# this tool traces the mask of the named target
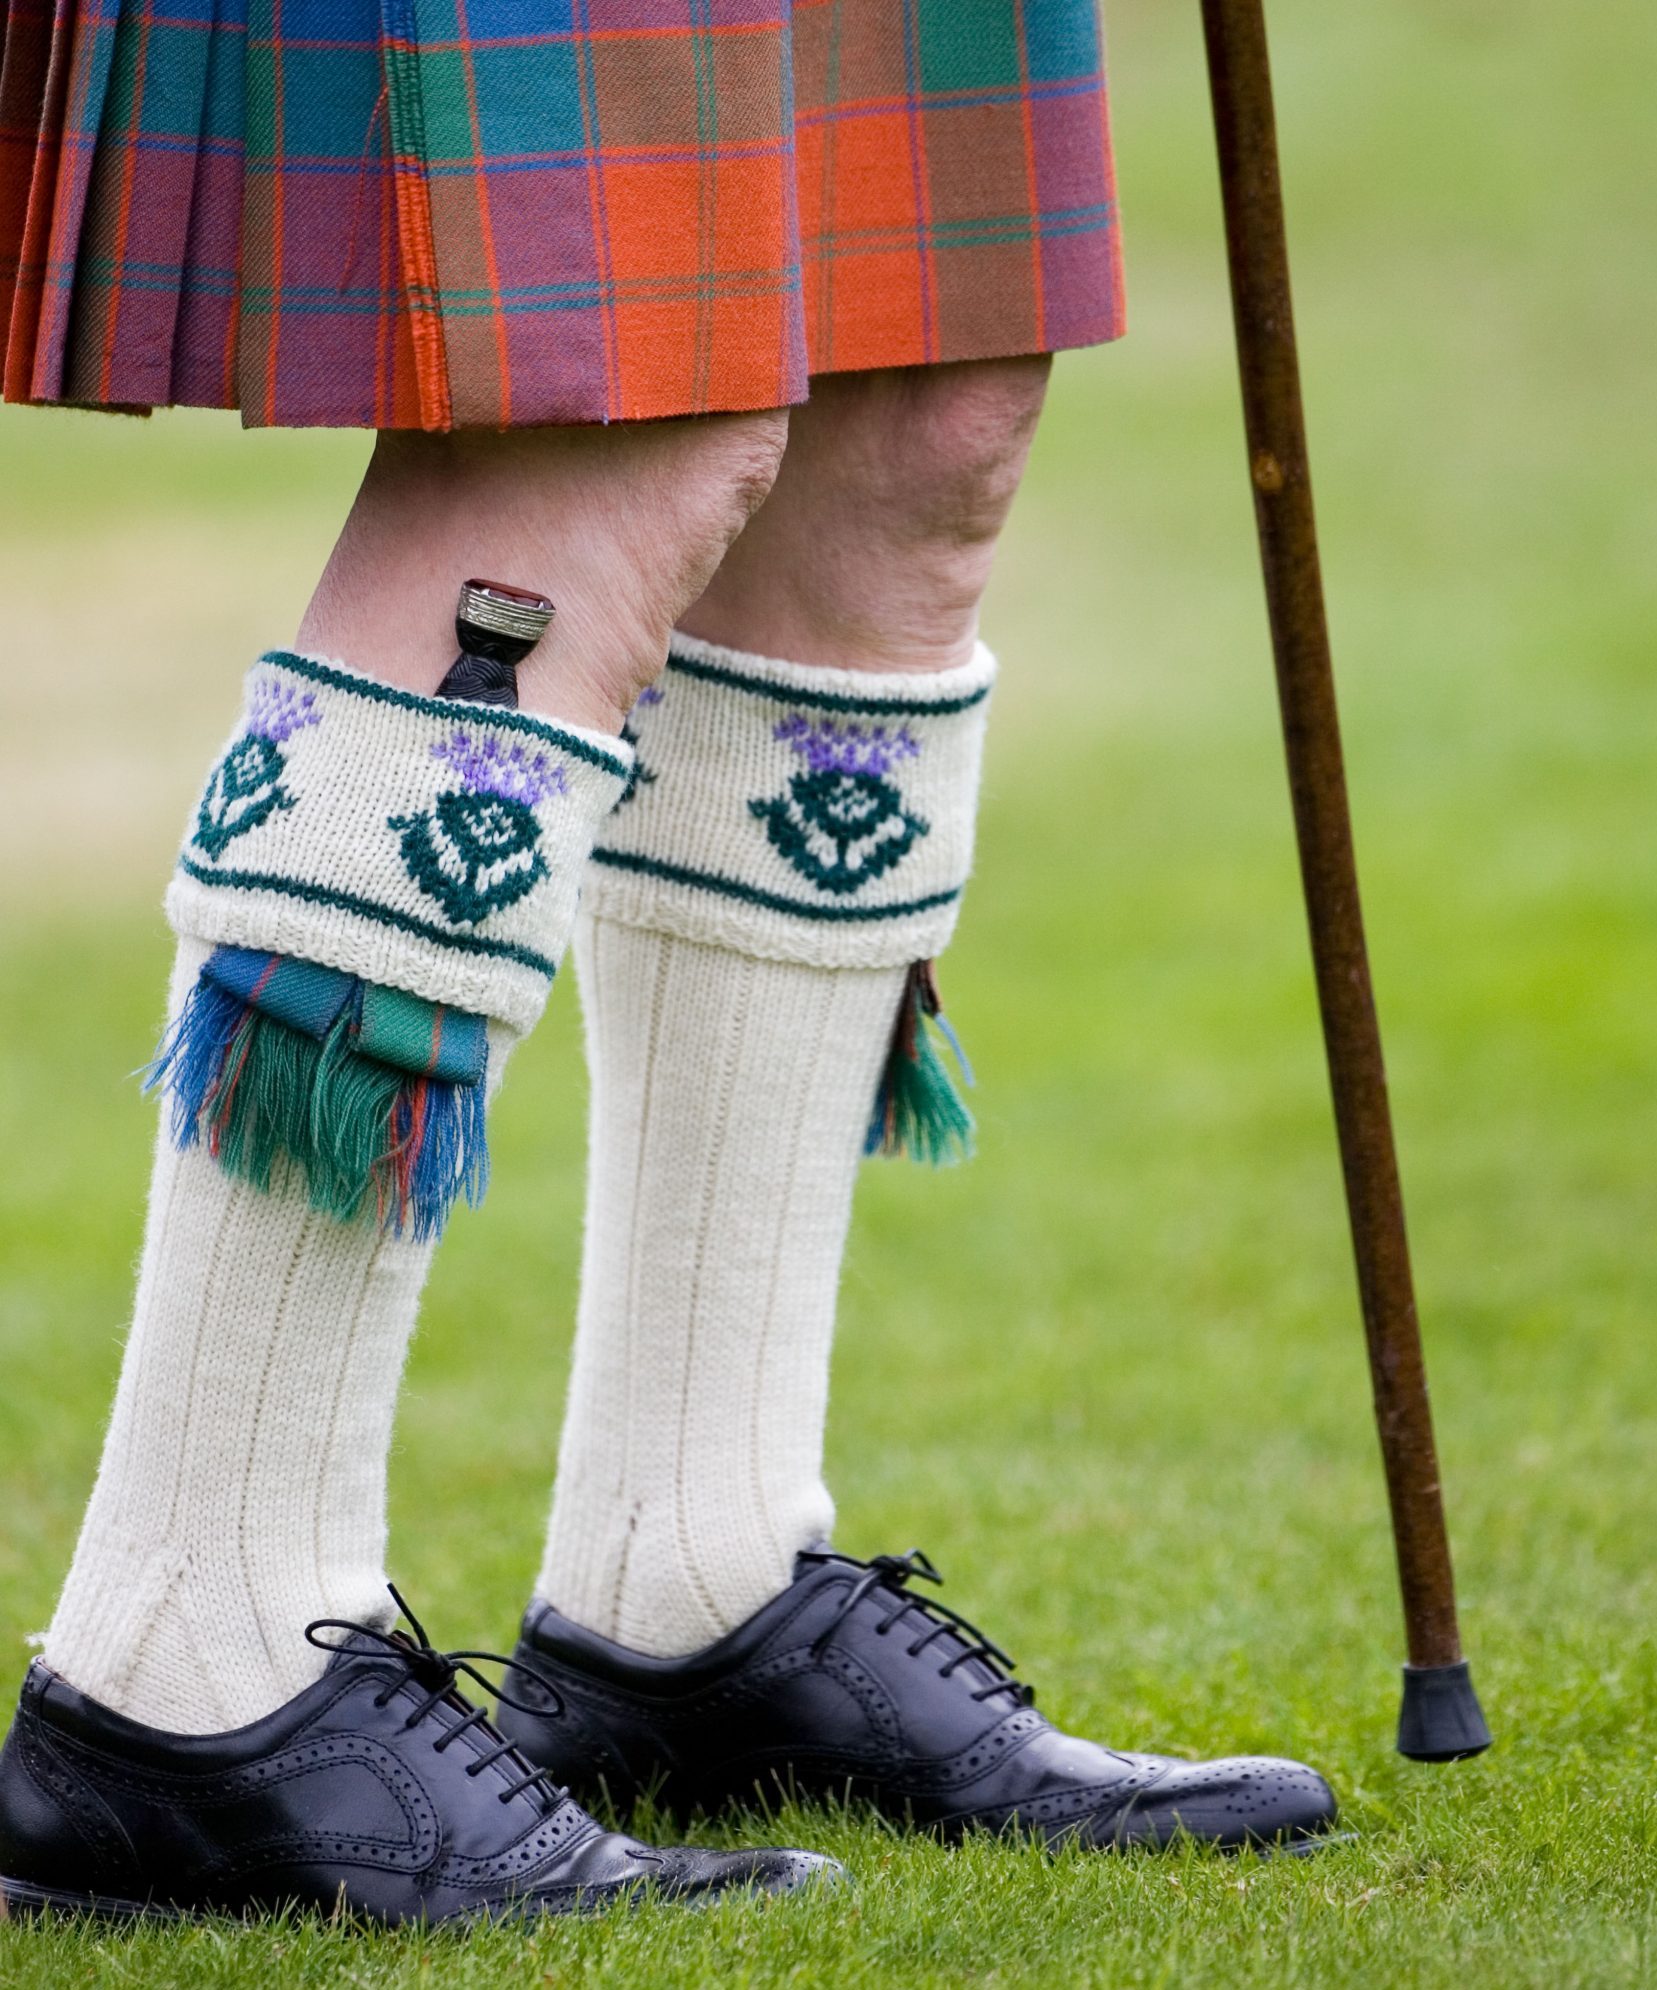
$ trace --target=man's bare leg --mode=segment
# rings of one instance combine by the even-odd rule
[[[309,1618],[383,1616],[384,1481],[394,1399],[431,1245],[320,1211],[283,1175],[264,1188],[225,1173],[198,1144],[185,1153],[162,1131],[131,1333],[100,1474],[45,1652],[54,1668],[100,1702],[149,1725],[194,1733],[230,1728],[269,1711],[314,1677],[324,1660],[301,1636]],[[670,630],[771,482],[787,421],[777,414],[624,428],[459,436],[383,435],[297,642],[389,684],[431,693],[453,659],[455,590],[471,574],[546,591],[559,606],[553,634],[520,673],[524,709],[607,736],[661,664]],[[314,811],[326,842],[334,810],[352,838],[377,833],[395,861],[395,837],[354,792],[299,793],[290,767],[279,819],[296,825]],[[265,722],[289,759],[339,722],[294,691],[287,716]],[[573,760],[569,792],[546,810],[545,839],[566,838],[574,866],[584,858]],[[169,1014],[177,1017],[207,954],[207,945],[184,930]],[[221,846],[226,865],[257,840],[253,834]],[[439,907],[420,899],[425,926],[443,924]],[[198,870],[219,860],[197,848]]]
[[[1050,355],[998,361],[823,377],[814,383],[812,401],[795,414],[783,463],[771,495],[679,624],[687,634],[726,646],[835,668],[925,672],[968,660],[998,540],[1025,468],[1050,373]]]
[[[657,675],[675,617],[702,591],[724,553],[771,487],[784,449],[789,416],[780,411],[648,423],[431,435],[404,432],[381,434],[357,498],[297,634],[301,650],[339,657],[389,683],[429,693],[454,659],[453,600],[460,581],[478,575],[544,592],[558,607],[554,630],[518,673],[523,707],[615,733],[639,691]]]
[[[914,969],[946,943],[969,860],[989,657],[977,648],[978,607],[1040,410],[1049,363],[1036,358],[821,379],[794,423],[776,486],[679,627],[694,642],[635,720],[649,783],[601,835],[576,944],[593,1073],[592,1154],[579,1336],[540,1596],[582,1623],[637,1650],[679,1655],[714,1641],[790,1582],[796,1552],[833,1525],[820,1457],[836,1294],[855,1175],[880,1089],[909,1074],[891,1059],[895,1019],[915,998]],[[923,1118],[911,1140],[948,1146],[949,1127]],[[902,1105],[889,1103],[890,1131],[902,1136]]]
[[[958,1127],[926,1041],[925,980],[911,965],[944,944],[967,863],[987,657],[974,647],[979,598],[1042,395],[1040,361],[818,383],[772,495],[683,623],[674,662],[634,724],[653,782],[600,833],[577,947],[593,1067],[592,1170],[576,1359],[546,1558],[520,1644],[574,1718],[503,1715],[509,1732],[565,1784],[707,1808],[772,1793],[868,1798],[896,1828],[1019,1830],[1087,1846],[1198,1840],[1311,1849],[1336,1815],[1328,1784],[1302,1764],[1270,1757],[1190,1762],[1121,1753],[1051,1726],[1001,1654],[922,1585],[937,1572],[917,1553],[858,1559],[827,1545],[834,1512],[820,1473],[837,1272],[864,1130],[926,1152],[948,1147]]]

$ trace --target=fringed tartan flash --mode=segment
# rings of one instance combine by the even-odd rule
[[[486,1190],[489,1168],[485,1123],[487,1049],[484,1019],[291,957],[232,947],[215,948],[146,1075],[146,1090],[164,1086],[170,1096],[172,1134],[181,1150],[202,1145],[225,1170],[266,1191],[286,1170],[298,1171],[312,1207],[348,1222],[371,1209],[382,1228],[423,1241],[437,1237],[458,1195],[475,1205]]]
[[[933,961],[915,962],[909,969],[864,1148],[865,1155],[907,1155],[938,1167],[971,1158],[974,1148],[975,1123],[933,1040],[933,1031],[949,1045],[966,1086],[974,1084],[972,1070],[956,1034],[943,1016]]]

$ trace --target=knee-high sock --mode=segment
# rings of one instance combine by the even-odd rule
[[[796,1553],[833,1526],[821,1460],[835,1302],[855,1176],[912,965],[942,950],[968,869],[990,657],[927,679],[808,669],[679,640],[656,693],[634,715],[641,773],[632,795],[599,835],[575,938],[592,1084],[588,1210],[576,1352],[539,1595],[569,1616],[636,1650],[676,1656],[713,1642],[788,1584]]]
[[[46,1643],[46,1663],[95,1700],[172,1733],[209,1733],[259,1718],[314,1679],[325,1659],[299,1636],[310,1617],[386,1618],[386,1466],[396,1393],[432,1248],[315,1212],[293,1184],[269,1193],[227,1174],[197,1148],[182,1155],[164,1130],[158,1141],[133,1318],[91,1504]],[[168,1013],[185,1000],[208,948],[184,941]]]
[[[316,1677],[325,1658],[302,1640],[304,1623],[325,1615],[385,1622],[385,1473],[395,1396],[432,1248],[316,1212],[292,1184],[268,1193],[225,1173],[199,1149],[180,1153],[163,1131],[157,1146],[144,1251],[126,1354],[96,1486],[45,1647],[46,1661],[89,1696],[149,1725],[180,1733],[226,1730],[270,1711]],[[175,979],[175,1014],[207,949],[185,944]]]
[[[81,1691],[137,1721],[174,1732],[221,1732],[267,1714],[319,1676],[327,1657],[304,1640],[305,1624],[321,1616],[389,1624],[384,1568],[386,1467],[398,1384],[432,1247],[425,1243],[462,1176],[460,1145],[436,1142],[450,1104],[475,1143],[485,1078],[475,1069],[467,1104],[442,1047],[488,1034],[490,1071],[538,1013],[574,916],[575,882],[597,824],[624,788],[630,756],[614,742],[530,720],[391,693],[334,665],[276,656],[254,667],[243,724],[209,782],[168,901],[181,940],[169,1005],[170,1107],[158,1146],[135,1308],[99,1476],[45,1648],[46,1661]],[[320,1052],[296,1025],[255,1006],[320,982],[339,992]],[[204,970],[213,941],[260,963],[243,1009]],[[345,1154],[378,1171],[347,1215]],[[242,1112],[242,1146],[225,1134],[233,1104]]]
[[[588,1210],[577,1348],[541,1588],[566,1613],[634,1649],[684,1653],[714,1640],[786,1583],[796,1550],[831,1531],[835,1512],[820,1471],[835,1300],[856,1167],[904,976],[903,968],[830,970],[761,959],[603,920],[581,920],[574,948],[586,1022],[591,1091]]]

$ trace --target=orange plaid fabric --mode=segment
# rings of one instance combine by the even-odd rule
[[[0,322],[8,399],[129,407],[179,403],[238,407],[249,424],[444,428],[626,419],[785,404],[805,397],[810,372],[967,359],[1095,343],[1121,331],[1120,256],[1095,0],[54,0],[9,0],[0,73]]]

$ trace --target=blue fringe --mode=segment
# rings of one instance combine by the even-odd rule
[[[960,1071],[962,1082],[969,1088],[975,1087],[976,1081],[974,1070],[956,1031],[943,1012],[939,1010],[930,1013],[929,1020],[949,1045]]]
[[[490,1170],[486,1132],[485,1081],[463,1085],[427,1079],[422,1139],[407,1175],[406,1197],[393,1197],[387,1225],[398,1236],[408,1231],[419,1242],[436,1240],[460,1194],[475,1208],[487,1192]],[[414,1092],[406,1085],[400,1094],[394,1116],[394,1156],[402,1152],[411,1137],[414,1114]]]
[[[172,1138],[179,1149],[186,1150],[200,1144],[202,1116],[216,1085],[226,1057],[248,1012],[240,998],[203,978],[190,993],[151,1063],[141,1071],[145,1094],[164,1087],[170,1093]]]

